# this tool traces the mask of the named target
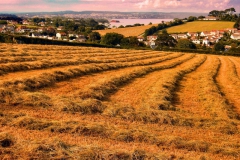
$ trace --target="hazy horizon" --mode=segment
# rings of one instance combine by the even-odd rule
[[[231,7],[235,8],[237,12],[240,12],[240,4],[239,0],[197,0],[199,1],[193,0],[117,0],[119,1],[113,0],[70,0],[66,1],[62,0],[37,0],[33,1],[29,0],[10,0],[6,1],[0,1],[0,13],[8,13],[31,12],[47,12],[70,11],[109,11],[132,12],[188,12],[203,13],[207,13],[212,10],[223,10]]]

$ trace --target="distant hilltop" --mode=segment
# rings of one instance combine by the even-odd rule
[[[11,14],[0,14],[0,20],[9,20],[18,21],[18,22],[22,21],[22,18],[19,17],[15,15]]]
[[[101,18],[110,19],[168,19],[179,18],[183,18],[191,16],[206,16],[209,14],[207,13],[203,13],[183,12],[128,12],[108,11],[83,11],[79,12],[73,11],[60,11],[58,12],[32,12],[16,13],[17,16],[27,18],[31,18],[36,16],[41,17],[49,17],[49,18],[57,16],[61,16],[71,18],[88,18],[103,19]]]

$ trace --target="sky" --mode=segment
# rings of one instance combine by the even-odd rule
[[[239,14],[240,10],[240,0],[0,0],[0,12],[40,12],[63,11],[69,10],[74,11],[116,11],[129,12],[133,11],[142,12],[195,12],[207,13],[213,10],[224,10],[233,6]]]

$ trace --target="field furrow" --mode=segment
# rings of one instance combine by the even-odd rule
[[[13,86],[19,88],[18,86],[27,87],[26,90],[29,87],[30,90],[44,87],[54,84],[56,82],[67,80],[71,78],[74,78],[85,75],[105,71],[118,69],[128,67],[135,66],[150,65],[162,62],[166,60],[168,60],[176,58],[181,56],[184,54],[180,54],[176,53],[168,56],[165,56],[158,58],[143,60],[136,61],[132,62],[119,63],[95,64],[96,65],[90,64],[85,64],[77,66],[69,66],[49,69],[47,70],[39,70],[28,72],[18,72],[4,76],[1,76],[2,83],[0,83],[0,86],[5,87],[9,87]]]
[[[227,119],[232,116],[233,112],[230,106],[226,103],[226,99],[222,96],[217,85],[215,83],[215,78],[218,72],[219,66],[220,68],[221,63],[218,57],[214,56],[208,56],[206,62],[195,71],[185,76],[181,82],[177,91],[175,100],[174,105],[179,108],[194,115],[194,116],[199,117],[199,116],[207,118],[220,118]]]
[[[240,118],[240,101],[239,97],[240,93],[240,81],[236,71],[236,67],[232,61],[224,57],[221,57],[220,59],[222,64],[220,68],[218,76],[216,77],[217,83],[218,83],[220,88],[223,93],[224,97],[228,100],[228,102],[238,114],[239,120]]]
[[[80,97],[84,99],[89,98],[94,98],[102,100],[106,98],[110,95],[108,93],[116,92],[114,91],[118,90],[119,85],[120,86],[125,85],[135,79],[146,75],[155,71],[166,69],[173,68],[193,58],[196,55],[185,55],[181,57],[173,60],[168,61],[158,64],[152,65],[145,67],[139,67],[136,69],[130,70],[117,75],[113,75],[112,77],[108,77],[104,79],[103,78],[92,84],[86,87],[86,89],[81,89],[80,96]]]
[[[92,64],[105,63],[124,62],[130,62],[140,60],[150,59],[157,58],[163,56],[170,55],[168,54],[155,54],[151,55],[150,53],[150,55],[134,57],[131,57],[117,58],[113,56],[108,57],[104,57],[104,59],[102,59],[98,57],[90,58],[80,57],[73,59],[61,60],[55,61],[57,60],[44,60],[31,62],[11,63],[4,64],[0,64],[0,73],[5,74],[10,72],[25,71],[32,70],[36,70],[52,68],[57,67],[74,65],[89,64],[94,63]]]
[[[238,57],[167,52],[105,48],[69,46],[25,45],[14,45],[0,43],[0,159],[110,159],[122,159],[126,160],[153,159],[171,160],[176,159],[208,159],[237,160],[240,155],[240,103],[239,99],[240,77],[240,61]]]
[[[234,63],[235,67],[235,72],[236,72],[239,79],[240,81],[240,58],[233,57],[229,57],[230,60]]]
[[[51,119],[45,119],[38,117],[28,117],[32,114],[25,115],[24,113],[8,114],[4,112],[2,118],[0,122],[6,126],[13,127],[17,129],[23,128],[24,129],[34,131],[34,130],[39,131],[45,132],[47,134],[51,133],[60,134],[67,134],[71,137],[80,137],[84,138],[86,137],[91,138],[97,137],[109,141],[115,140],[116,142],[133,143],[141,143],[144,145],[155,145],[162,149],[162,145],[170,150],[174,149],[181,150],[185,150],[197,152],[204,152],[213,153],[217,151],[222,150],[217,154],[226,154],[226,152],[231,149],[230,155],[231,153],[233,157],[238,155],[237,153],[239,150],[240,146],[237,145],[239,141],[239,137],[237,135],[233,137],[226,134],[225,135],[219,134],[223,138],[227,138],[228,141],[214,137],[210,139],[204,136],[211,134],[212,135],[217,134],[213,132],[200,129],[196,131],[190,128],[174,128],[164,129],[169,126],[148,125],[144,125],[138,124],[139,127],[136,128],[136,123],[130,123],[122,122],[113,124],[109,123],[109,120],[103,119],[99,121],[101,118],[94,122],[86,121],[83,117],[75,118],[75,120],[67,118],[69,121],[62,117],[58,122],[56,119],[52,119],[54,114]],[[202,133],[194,136],[194,133],[189,134],[189,131],[198,133]],[[6,121],[11,117],[12,121]],[[228,145],[228,149],[224,148]],[[40,116],[40,112],[38,115]]]
[[[101,99],[105,97],[105,93],[115,90],[117,86],[125,83],[136,77],[142,76],[149,73],[155,70],[170,68],[182,63],[193,57],[195,55],[187,55],[183,56],[180,54],[176,54],[171,57],[166,57],[161,60],[165,62],[163,62],[158,64],[147,66],[128,68],[125,70],[121,70],[118,72],[122,74],[117,75],[111,72],[109,74],[113,75],[112,77],[102,78],[95,83],[89,85],[89,87],[82,88],[78,86],[78,90],[75,89],[74,93],[70,93],[76,96],[68,99],[76,99],[75,97],[80,97],[84,99],[88,98]],[[52,85],[57,82],[76,77],[76,76],[69,74],[64,74],[60,72],[60,74],[55,73],[55,76],[64,76],[57,79],[52,77],[48,75],[43,75],[48,77],[42,77],[35,79],[35,78],[18,81],[11,83],[9,82],[4,84],[9,88],[10,87],[15,90],[17,89],[17,91],[13,92],[8,89],[4,89],[1,91],[2,95],[2,102],[7,104],[11,103],[15,103],[16,99],[22,99],[21,103],[29,105],[34,105],[47,106],[52,105],[52,99],[47,98],[48,96],[36,93],[25,93],[19,94],[20,90],[30,90],[28,91],[35,90]],[[57,102],[54,102],[55,106],[73,109],[75,105],[79,105],[79,102],[75,102],[78,104],[73,103],[75,100],[71,100],[73,104],[69,104],[69,100],[65,98],[57,98]],[[78,76],[82,76],[87,74],[96,72],[96,68],[86,71],[82,71]],[[102,105],[99,105],[95,112],[101,112],[103,108]],[[90,108],[83,112],[92,112]],[[91,101],[87,103],[99,103],[97,102]],[[93,110],[94,112],[95,105],[93,105]],[[34,96],[37,99],[33,101]],[[83,107],[83,110],[85,110],[86,107]],[[175,55],[176,61],[174,58]],[[166,60],[169,59],[169,62]],[[66,78],[63,77],[66,76]]]
[[[87,85],[91,85],[96,82],[100,80],[106,79],[106,80],[113,76],[120,75],[137,70],[141,66],[137,66],[135,67],[129,67],[121,69],[119,69],[111,71],[107,71],[103,73],[97,73],[95,74],[82,77],[73,79],[69,81],[57,83],[54,87],[44,89],[44,93],[48,93],[52,96],[63,95],[72,94],[77,90],[83,90],[89,86]],[[173,59],[169,59],[160,63],[162,65],[167,64],[172,62],[170,61],[176,61],[180,58],[177,57]],[[180,59],[182,58],[181,56]],[[157,63],[156,65],[158,65]],[[149,65],[148,67],[150,67]]]
[[[175,90],[176,84],[181,78],[185,74],[189,72],[194,71],[197,67],[203,63],[206,58],[205,56],[197,56],[192,59],[173,68],[165,70],[154,72],[142,78],[136,80],[130,84],[122,88],[115,94],[110,97],[111,105],[115,104],[122,106],[132,106],[137,108],[146,109],[152,108],[153,109],[168,110],[172,110],[174,109],[171,104],[172,96],[172,92]],[[152,83],[147,83],[150,81]]]
[[[58,134],[39,131],[31,131],[23,129],[17,129],[14,127],[3,127],[2,130],[9,130],[8,135],[16,139],[14,144],[18,147],[14,150],[5,152],[8,153],[6,157],[14,159],[22,158],[27,159],[32,159],[36,158],[45,159],[54,159],[58,158],[73,159],[85,159],[86,157],[90,159],[93,158],[97,159],[101,158],[106,159],[134,159],[132,158],[140,159],[143,157],[151,159],[172,159],[172,157],[184,159],[192,159],[193,157],[199,159],[207,158],[212,159],[220,159],[227,160],[236,159],[236,157],[229,155],[219,155],[208,153],[202,153],[191,151],[187,151],[189,152],[169,148],[165,147],[159,147],[155,145],[149,145],[141,143],[129,142],[127,143],[110,140],[80,136],[65,134],[66,133]],[[52,137],[52,138],[47,141],[46,142],[46,137]],[[1,155],[2,157],[5,155]]]

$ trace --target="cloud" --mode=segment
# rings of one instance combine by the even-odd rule
[[[230,0],[228,4],[229,7],[234,7],[239,13],[240,11],[240,1],[238,0]]]
[[[240,13],[240,7],[239,0],[33,0],[2,0],[0,3],[0,11],[42,11],[52,11],[71,10],[78,11],[91,10],[114,11],[145,11],[172,12],[176,11],[180,12],[208,12],[212,10],[223,10],[230,7],[234,7]]]
[[[141,9],[150,9],[152,8],[162,10],[171,10],[175,9],[178,11],[193,11],[212,10],[214,9],[219,10],[226,9],[226,7],[230,4],[237,4],[240,2],[236,2],[240,0],[199,0],[198,1],[194,0],[143,0],[141,1],[136,3],[135,7],[136,6]]]

